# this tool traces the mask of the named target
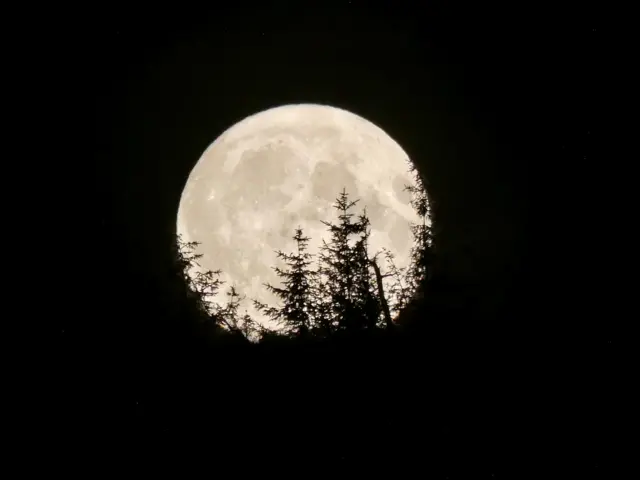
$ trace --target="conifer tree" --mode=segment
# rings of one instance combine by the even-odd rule
[[[326,281],[327,276],[318,269],[313,279],[313,302],[312,300],[314,314],[313,329],[313,336],[320,338],[329,338],[335,333],[336,327],[334,311],[331,299],[331,290]]]
[[[418,216],[420,221],[410,226],[413,237],[413,245],[411,251],[411,261],[410,266],[407,271],[407,281],[414,294],[423,294],[427,282],[431,277],[433,262],[433,244],[432,213],[431,206],[422,177],[413,164],[410,169],[414,177],[414,185],[409,185],[405,186],[405,190],[411,194],[411,204]]]
[[[358,218],[359,236],[356,242],[354,252],[354,284],[353,301],[355,305],[356,313],[361,322],[360,327],[370,329],[378,326],[382,319],[381,315],[383,310],[382,306],[385,304],[384,291],[380,283],[379,287],[372,266],[375,265],[375,258],[370,260],[368,252],[370,233],[370,221],[366,213],[366,206],[363,212]]]
[[[208,320],[212,320],[215,308],[212,303],[212,299],[217,293],[224,282],[220,278],[221,271],[202,270],[198,260],[203,256],[195,251],[200,242],[184,242],[179,234],[176,238],[174,255],[175,263],[175,267],[180,278],[180,285],[184,289],[181,293],[192,306],[196,316],[202,321]]]
[[[407,267],[398,267],[395,263],[395,257],[392,252],[387,249],[383,249],[383,253],[385,258],[386,268],[387,273],[380,276],[383,278],[391,278],[386,294],[391,317],[395,317],[411,300],[412,290],[406,280]]]
[[[413,238],[413,244],[410,255],[411,259],[410,264],[405,273],[404,288],[408,289],[409,295],[401,294],[402,299],[399,303],[402,307],[396,318],[397,325],[408,325],[416,319],[416,315],[429,299],[427,290],[433,281],[435,259],[432,208],[434,204],[428,196],[424,180],[413,164],[409,165],[414,177],[414,184],[405,186],[405,190],[411,194],[411,204],[420,220],[410,226]]]
[[[220,279],[221,270],[203,270],[198,262],[202,255],[195,252],[199,242],[186,242],[178,235],[176,241],[175,259],[183,287],[182,293],[186,299],[190,309],[189,315],[196,318],[200,324],[208,324],[221,331],[227,331],[249,339],[255,336],[259,328],[249,315],[240,315],[238,311],[242,299],[233,285],[227,293],[228,301],[223,307],[213,300],[225,282]]]
[[[278,287],[268,284],[264,284],[266,288],[277,296],[283,303],[277,307],[269,306],[257,300],[253,301],[256,308],[280,325],[285,333],[297,337],[308,337],[313,328],[314,311],[313,289],[316,272],[310,268],[313,255],[307,252],[309,238],[304,236],[302,228],[298,227],[293,238],[296,243],[296,252],[288,254],[281,251],[276,251],[277,257],[285,262],[287,268],[274,267],[275,272],[282,280],[282,286]]]
[[[367,255],[368,223],[366,212],[354,223],[351,210],[359,200],[350,201],[344,188],[337,198],[334,206],[338,214],[338,221],[334,223],[323,221],[330,233],[329,241],[323,241],[318,258],[318,271],[322,285],[321,293],[322,297],[321,302],[325,315],[325,323],[331,330],[348,331],[356,331],[369,326],[374,326],[379,315],[379,308],[375,304],[375,293],[372,299],[372,284]]]
[[[239,311],[241,303],[245,296],[240,296],[233,284],[229,289],[226,294],[228,298],[227,302],[224,306],[218,305],[215,308],[215,312],[214,316],[220,324],[232,333],[250,340],[255,339],[260,332],[260,328],[252,318],[246,312],[242,316]]]

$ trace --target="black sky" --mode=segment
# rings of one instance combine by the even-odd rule
[[[159,7],[150,11],[107,9],[71,43],[72,60],[81,75],[76,84],[90,120],[93,158],[101,214],[95,218],[101,242],[108,242],[109,268],[120,265],[121,284],[137,290],[141,282],[153,291],[163,288],[158,280],[172,232],[180,193],[191,167],[204,149],[222,131],[245,116],[275,105],[294,102],[318,102],[343,107],[369,119],[388,131],[421,167],[440,210],[441,248],[446,252],[452,274],[476,284],[479,271],[489,291],[483,298],[503,299],[516,273],[525,267],[525,251],[539,170],[554,168],[554,160],[581,154],[594,110],[590,94],[596,33],[586,20],[549,17],[529,12],[466,6],[463,10],[433,6],[424,9],[343,2],[334,7],[268,5],[196,9]]]
[[[66,20],[42,67],[51,73],[52,103],[71,118],[60,127],[73,137],[66,154],[69,175],[87,178],[70,195],[71,214],[82,220],[82,231],[98,277],[86,285],[93,294],[78,302],[104,298],[100,305],[59,319],[61,343],[86,346],[88,337],[135,358],[149,339],[150,326],[161,319],[166,297],[164,270],[167,264],[180,194],[190,170],[204,149],[225,129],[252,113],[285,103],[314,102],[343,107],[376,123],[398,141],[419,166],[438,205],[440,244],[450,275],[460,282],[472,285],[488,317],[502,319],[496,326],[455,326],[461,332],[499,332],[502,338],[550,338],[549,331],[567,333],[574,322],[556,323],[554,315],[543,311],[542,291],[556,290],[560,274],[545,278],[538,239],[551,243],[561,235],[548,214],[549,177],[597,156],[599,62],[603,55],[592,12],[538,11],[520,6],[487,6],[485,2],[406,4],[356,1],[236,3],[192,6],[169,4],[143,8],[111,4],[83,13],[83,21]],[[582,322],[594,339],[605,335],[601,324]],[[166,339],[177,327],[159,322],[157,339]],[[555,257],[545,267],[565,271]]]

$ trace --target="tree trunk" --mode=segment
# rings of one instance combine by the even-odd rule
[[[382,276],[379,268],[375,259],[369,261],[374,268],[376,279],[378,292],[383,312],[386,325],[389,330],[394,326],[392,321],[388,304],[385,297],[383,284],[382,281]]]

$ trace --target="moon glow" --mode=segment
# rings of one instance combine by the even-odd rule
[[[281,285],[272,267],[283,265],[276,260],[275,249],[289,253],[294,251],[293,231],[298,225],[309,238],[309,253],[317,254],[323,238],[329,240],[327,228],[320,220],[336,222],[333,204],[344,187],[352,200],[360,199],[351,212],[358,215],[365,206],[371,223],[370,255],[384,247],[393,252],[398,267],[408,266],[412,241],[409,223],[419,220],[410,203],[410,194],[402,189],[413,182],[408,155],[389,135],[368,120],[342,109],[316,104],[296,104],[273,108],[245,118],[221,134],[204,152],[189,175],[180,200],[177,219],[177,232],[186,241],[199,241],[198,253],[203,255],[199,262],[204,270],[221,270],[225,284],[214,300],[222,302],[229,286],[235,285],[239,294],[247,297],[241,308],[263,325],[274,326],[260,313],[255,310],[250,299],[254,298],[273,306],[279,305],[277,300],[262,284]]]

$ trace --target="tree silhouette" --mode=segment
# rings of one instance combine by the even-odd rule
[[[214,315],[217,320],[232,333],[250,340],[254,339],[260,333],[260,328],[252,318],[245,312],[244,316],[239,313],[240,305],[245,296],[240,296],[233,284],[226,293],[228,300],[226,304],[222,306],[216,304],[214,308],[215,313]]]
[[[406,273],[407,277],[407,282],[414,294],[424,294],[427,283],[432,276],[433,260],[433,241],[432,218],[432,208],[425,187],[423,179],[415,167],[411,165],[410,169],[414,177],[415,185],[405,185],[405,190],[411,194],[411,204],[420,219],[416,224],[412,223],[410,227],[413,237],[413,245],[411,251],[411,260],[410,265]]]
[[[368,243],[370,236],[370,221],[366,213],[366,206],[363,213],[359,215],[357,224],[360,230],[360,235],[356,242],[354,250],[354,290],[352,298],[355,305],[356,314],[362,323],[360,327],[371,329],[379,326],[382,319],[381,315],[387,305],[386,301],[382,284],[377,282],[378,278],[375,272],[377,265],[375,258],[370,259],[368,253]],[[387,306],[385,316],[389,319]]]
[[[249,315],[240,315],[238,312],[242,299],[236,290],[232,285],[227,293],[228,300],[226,304],[221,306],[213,300],[225,282],[220,279],[221,270],[203,270],[198,261],[203,255],[195,252],[200,242],[189,242],[183,241],[181,236],[177,234],[174,254],[175,264],[180,280],[181,288],[188,305],[190,316],[196,319],[199,326],[212,327],[219,332],[224,331],[249,339],[255,338],[261,329]]]
[[[387,249],[383,248],[387,273],[385,274],[380,274],[380,278],[391,278],[392,280],[385,295],[391,317],[395,317],[401,310],[405,308],[411,299],[413,292],[406,278],[407,272],[407,267],[398,267],[395,263],[395,257],[393,253]],[[374,258],[374,267],[377,273],[380,270]]]
[[[317,256],[316,269],[312,268],[313,255],[306,250],[309,240],[298,226],[293,237],[297,247],[293,253],[276,252],[278,258],[284,261],[286,268],[273,267],[281,281],[281,286],[263,285],[281,301],[278,306],[270,306],[253,298],[256,309],[278,324],[282,330],[272,331],[253,320],[246,312],[242,315],[239,311],[243,299],[232,285],[227,293],[227,302],[223,306],[213,301],[224,283],[220,278],[221,271],[203,270],[197,262],[202,255],[195,252],[199,242],[184,242],[177,236],[176,264],[184,286],[184,293],[191,307],[191,314],[202,323],[210,324],[222,331],[248,339],[284,337],[307,338],[312,337],[325,338],[339,332],[360,332],[380,327],[393,328],[396,317],[419,298],[425,297],[427,282],[431,279],[434,254],[430,204],[421,177],[412,166],[415,184],[404,187],[412,195],[411,204],[420,218],[419,222],[410,226],[413,237],[410,266],[400,269],[395,265],[393,253],[385,249],[370,256],[368,251],[371,225],[365,208],[355,220],[352,209],[360,200],[350,200],[345,188],[337,197],[333,206],[337,212],[337,222],[320,221],[327,227],[329,238],[323,240]],[[385,265],[378,264],[379,253],[384,253]]]
[[[175,243],[174,258],[176,273],[180,280],[179,285],[185,298],[192,307],[192,313],[201,321],[213,321],[215,309],[210,300],[218,293],[220,288],[224,283],[220,278],[221,270],[203,270],[198,262],[202,255],[195,252],[200,242],[188,242],[183,240],[181,236],[177,234]]]
[[[278,287],[268,284],[264,284],[266,288],[282,300],[282,305],[278,307],[271,307],[257,300],[253,300],[255,307],[282,327],[284,333],[297,337],[307,338],[311,332],[314,312],[313,289],[316,272],[310,267],[313,256],[306,251],[309,238],[304,236],[302,229],[298,227],[293,238],[296,243],[296,252],[289,254],[276,250],[277,257],[283,260],[287,266],[286,270],[274,267],[275,272],[282,280],[282,287]]]
[[[419,218],[419,222],[410,224],[413,239],[413,243],[410,254],[410,264],[404,272],[404,282],[399,282],[397,277],[392,288],[396,302],[399,308],[396,318],[397,323],[401,325],[412,324],[427,301],[433,303],[434,268],[436,255],[434,245],[433,218],[432,214],[433,202],[428,196],[423,178],[412,163],[409,170],[414,176],[414,185],[405,185],[405,190],[411,194],[411,204]]]
[[[338,223],[322,221],[330,233],[330,241],[323,240],[318,259],[318,270],[321,282],[319,288],[326,317],[325,322],[332,330],[345,331],[357,331],[376,324],[379,311],[372,290],[371,279],[366,249],[368,237],[367,227],[369,223],[365,212],[356,222],[352,221],[354,214],[350,211],[360,200],[350,201],[344,188],[337,198],[334,207],[338,213]]]

